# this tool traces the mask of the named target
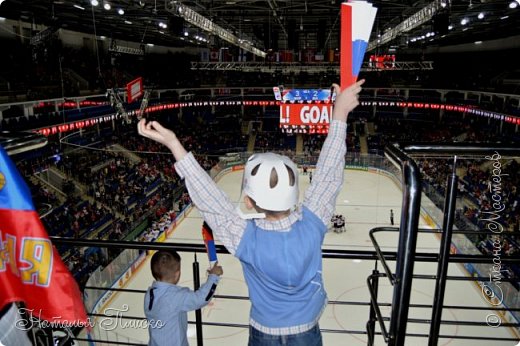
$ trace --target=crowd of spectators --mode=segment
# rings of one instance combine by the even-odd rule
[[[520,212],[519,208],[520,198],[517,188],[520,184],[519,168],[520,164],[517,160],[498,157],[498,161],[489,160],[493,153],[488,157],[459,159],[457,163],[459,179],[457,190],[457,226],[464,229],[485,230],[490,218],[499,223],[504,232],[494,235],[468,235],[468,237],[483,254],[492,255],[494,243],[499,238],[502,256],[511,256],[520,254]],[[388,143],[413,141],[418,142],[436,142],[451,143],[459,140],[496,143],[498,138],[493,124],[481,123],[474,121],[463,122],[460,120],[447,118],[442,121],[420,121],[416,119],[409,120],[401,117],[379,117],[376,122],[377,134],[369,137],[369,145],[370,149],[383,149]],[[429,157],[417,158],[423,181],[423,190],[442,211],[448,175],[452,173],[454,159]],[[509,278],[520,278],[520,267],[512,265],[503,265]],[[493,194],[498,194],[504,208],[498,211],[493,203]],[[504,136],[499,139],[504,142],[519,143],[519,139],[512,136]],[[492,179],[499,173],[501,179]],[[500,171],[494,170],[498,164]]]
[[[156,238],[158,229],[161,233],[191,201],[183,185],[175,172],[172,155],[153,142],[141,138],[137,141],[134,127],[126,128],[127,132],[107,133],[103,135],[85,134],[90,139],[85,143],[89,148],[77,148],[60,154],[62,159],[56,162],[43,159],[44,154],[19,162],[20,170],[31,184],[35,201],[54,201],[54,208],[42,220],[51,235],[71,237],[122,240],[131,235],[140,239],[151,239],[150,234]],[[101,265],[104,266],[119,254],[121,250],[102,250],[98,248],[88,248],[76,249],[62,245],[59,250],[80,284],[84,284],[92,272]],[[216,157],[205,155],[204,148],[209,146],[204,140],[195,141],[191,129],[186,133],[179,131],[179,137],[193,144],[191,148],[201,164],[206,170],[210,170],[216,163]],[[58,200],[51,191],[50,185],[43,183],[32,184],[33,174],[53,168],[65,176],[61,184],[55,188],[62,191],[63,201]],[[140,234],[131,233],[137,226],[144,224],[148,225]],[[123,151],[111,144],[115,141],[124,148]],[[48,147],[46,155],[55,154]]]
[[[92,202],[80,203],[74,193],[76,188],[65,194],[70,197],[51,214],[46,217],[50,231],[58,235],[66,235],[69,227],[74,236],[79,236],[92,225],[110,215],[112,219],[111,231],[104,233],[103,238],[120,239],[127,234],[134,222],[145,216],[147,209],[156,207],[153,217],[162,220],[170,212],[167,207],[158,205],[167,193],[182,186],[174,170],[172,155],[156,143],[142,139],[136,140],[135,129],[126,129],[122,126],[123,130],[110,136],[94,137],[105,143],[115,140],[126,149],[137,153],[138,160],[134,161],[121,153],[91,150],[65,155],[58,165],[66,175],[72,177],[85,186],[87,195],[92,198]],[[382,149],[386,144],[401,141],[451,141],[462,136],[465,140],[478,141],[497,141],[497,122],[480,126],[471,119],[451,118],[449,114],[443,119],[433,119],[420,112],[411,113],[405,118],[393,109],[394,113],[384,114],[372,119],[376,133],[367,135],[369,149]],[[184,117],[189,120],[179,126],[179,119],[172,122],[166,126],[174,129],[187,149],[194,152],[206,171],[214,166],[219,155],[227,151],[245,151],[248,136],[243,134],[241,127],[241,117],[207,113],[202,111],[184,110]],[[196,85],[215,79],[230,85],[278,85],[284,82],[320,85],[334,81],[336,76],[309,76],[304,80],[297,75],[261,74],[250,78],[241,73],[235,78],[219,78],[220,72],[190,72],[188,81],[177,78],[170,78],[169,74],[179,72],[173,67],[164,73],[158,74],[151,65],[138,72],[159,84],[165,83],[169,87]],[[490,209],[490,195],[486,184],[491,174],[475,164],[466,167],[467,173],[459,187],[459,192],[474,203],[465,207],[463,214],[477,225],[482,211]],[[519,227],[517,187],[520,182],[517,177],[518,164],[513,162],[506,167],[511,174],[503,180],[503,191],[508,209],[504,211],[503,226],[509,231],[517,232]],[[266,128],[257,133],[255,151],[278,150],[292,157],[295,149],[295,137],[281,134],[279,130]],[[420,162],[425,181],[439,191],[443,191],[449,166],[434,160],[425,160]],[[101,74],[101,81],[98,73],[88,75],[98,76],[91,84],[97,87],[118,86],[127,75],[122,71],[130,67],[130,63],[121,62],[115,66],[111,62]],[[35,200],[41,203],[57,204],[59,200],[45,185],[33,184],[31,188]],[[304,152],[306,156],[318,155],[325,135],[304,135]],[[349,151],[359,151],[359,139],[349,132],[346,140]],[[153,221],[150,229],[146,231],[148,238],[163,230],[165,221]],[[10,126],[15,122],[29,123],[25,117],[11,116],[7,113],[1,123]],[[81,59],[77,52],[68,49],[61,51],[69,57],[62,62],[67,64]],[[55,164],[47,160],[24,168],[26,174],[35,173],[35,167]],[[85,268],[89,261],[81,261],[81,254],[74,253],[71,257],[78,267]],[[435,102],[438,95],[414,95],[412,90],[410,97]],[[515,237],[503,245],[508,253],[514,253]],[[177,200],[180,208],[174,208],[174,212],[179,212],[189,201],[184,196]],[[76,66],[80,73],[87,73],[91,67],[84,64]],[[381,77],[377,82],[384,82],[385,78]],[[162,57],[150,57],[150,59],[162,59]],[[156,193],[154,188],[166,194]],[[423,79],[432,81],[431,76]]]

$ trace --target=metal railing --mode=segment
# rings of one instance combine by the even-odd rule
[[[490,147],[486,145],[480,145],[460,143],[450,145],[430,143],[426,144],[392,145],[385,148],[385,154],[402,172],[403,194],[402,209],[396,265],[396,274],[392,273],[386,263],[387,259],[382,254],[373,233],[382,230],[377,228],[372,230],[370,236],[390,283],[394,288],[389,329],[387,330],[377,302],[378,284],[377,278],[381,276],[376,269],[367,280],[371,297],[370,319],[367,323],[369,345],[373,344],[375,329],[375,320],[378,320],[385,341],[390,345],[404,345],[405,341],[410,303],[410,294],[413,277],[413,269],[417,237],[419,232],[418,223],[420,213],[421,183],[419,171],[416,163],[410,154],[436,155],[455,156],[451,174],[448,178],[441,237],[441,245],[437,270],[434,299],[432,307],[432,315],[428,340],[428,345],[433,346],[438,344],[448,264],[456,257],[450,254],[450,250],[455,214],[456,189],[458,180],[456,173],[456,155],[484,155],[494,152],[499,152],[503,155],[513,155],[520,156],[520,148],[505,146]],[[483,256],[466,256],[466,262],[483,263],[482,260],[490,262],[494,258]],[[520,263],[520,258],[503,258],[502,262]],[[475,233],[475,231],[457,231],[457,233]],[[481,234],[495,234],[485,231]],[[519,327],[519,323],[510,324]]]
[[[382,227],[371,231],[371,237],[374,241],[375,251],[338,250],[334,249],[322,249],[323,259],[357,259],[375,261],[375,268],[372,275],[367,278],[371,298],[370,302],[334,300],[329,301],[329,305],[339,305],[366,306],[370,308],[367,317],[366,330],[322,329],[323,333],[340,333],[356,335],[366,335],[369,341],[368,345],[373,345],[374,335],[380,335],[388,342],[394,341],[393,345],[404,345],[405,336],[431,338],[428,334],[402,332],[398,337],[391,337],[392,328],[388,332],[384,323],[391,321],[392,317],[382,316],[381,307],[395,307],[394,302],[377,302],[377,289],[379,277],[387,277],[395,283],[402,279],[391,273],[387,265],[387,261],[402,261],[402,255],[397,252],[387,251],[382,251],[374,236],[378,232],[400,232],[398,228]],[[205,253],[206,249],[203,244],[183,243],[165,243],[122,241],[82,240],[67,238],[51,237],[54,244],[74,246],[101,247],[124,249],[134,249],[142,251],[172,249],[180,252]],[[203,346],[202,326],[215,326],[229,328],[248,328],[248,324],[203,321],[201,314],[196,313],[195,321],[188,321],[196,326],[198,346]],[[514,338],[499,338],[491,336],[439,335],[434,338],[451,338],[473,340],[492,340],[516,341]],[[490,261],[487,257],[471,255],[451,255],[449,261],[458,263]],[[126,345],[145,345],[140,343],[128,341],[74,337],[78,341],[89,341],[95,343]],[[441,263],[441,255],[434,253],[421,253],[414,254],[414,262]],[[122,292],[143,295],[146,290],[117,288],[95,287],[88,286],[84,289]],[[506,311],[506,308],[447,305],[443,308],[450,309],[498,311]],[[114,316],[106,313],[89,313],[90,317],[113,318],[121,318],[131,320],[145,320],[140,316]],[[410,308],[425,309],[435,309],[435,305],[423,304],[412,304],[403,299],[400,304],[406,305],[406,309]],[[486,326],[485,322],[463,321],[449,321],[441,321],[446,324],[457,324],[473,326]],[[429,324],[431,320],[416,318],[408,319],[395,322],[391,326],[400,323],[410,323]],[[409,279],[428,280],[439,280],[435,275],[428,275],[412,274]],[[193,266],[194,283],[200,282],[200,275],[198,263],[195,255]],[[215,298],[235,300],[247,300],[248,296],[226,295],[215,295]],[[456,276],[448,276],[449,280],[473,280],[486,278],[472,278]],[[221,245],[216,245],[217,253],[222,254],[230,253]],[[377,263],[381,260],[385,273],[379,273],[377,269]],[[520,324],[504,323],[502,327],[519,327]],[[419,229],[417,233],[431,233],[432,229]],[[380,332],[375,331],[374,325],[377,320],[381,328]],[[520,307],[512,310],[520,311]],[[505,262],[514,260],[503,259]]]

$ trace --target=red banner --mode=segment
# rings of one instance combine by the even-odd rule
[[[143,84],[142,77],[140,77],[136,79],[127,84],[127,103],[131,103],[138,98],[143,94]]]
[[[211,62],[218,62],[219,60],[219,51],[218,49],[212,48],[210,51],[210,55],[209,57]]]
[[[280,125],[320,125],[329,124],[332,114],[332,104],[320,104],[298,103],[294,104],[282,104],[280,107]]]
[[[293,54],[294,54],[292,50],[281,50],[280,53],[280,61],[283,62],[293,62],[294,59]]]

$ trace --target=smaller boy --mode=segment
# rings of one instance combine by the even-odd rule
[[[187,333],[187,312],[199,309],[208,304],[215,291],[218,282],[223,272],[222,267],[218,265],[218,261],[209,271],[208,281],[195,292],[185,287],[177,286],[181,272],[181,258],[176,251],[159,250],[151,258],[151,271],[155,280],[146,293],[144,301],[145,316],[149,322],[149,346],[156,346],[168,345],[175,346],[188,346]]]

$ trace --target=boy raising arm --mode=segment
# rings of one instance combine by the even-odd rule
[[[138,125],[139,134],[164,144],[171,150],[177,162],[175,166],[178,173],[185,181],[191,198],[220,241],[225,245],[229,252],[241,261],[251,301],[249,345],[261,345],[279,339],[289,340],[289,344],[322,345],[318,322],[327,301],[321,274],[322,269],[321,248],[328,223],[334,211],[336,198],[343,182],[347,114],[358,105],[358,95],[361,90],[363,79],[341,92],[338,85],[333,85],[337,95],[328,134],[319,157],[312,183],[306,192],[302,206],[295,208],[298,201],[298,171],[295,165],[289,158],[271,153],[252,155],[246,163],[242,187],[246,207],[263,214],[265,218],[243,220],[229,199],[216,185],[196,161],[191,153],[187,153],[175,134],[158,123],[141,120]]]

